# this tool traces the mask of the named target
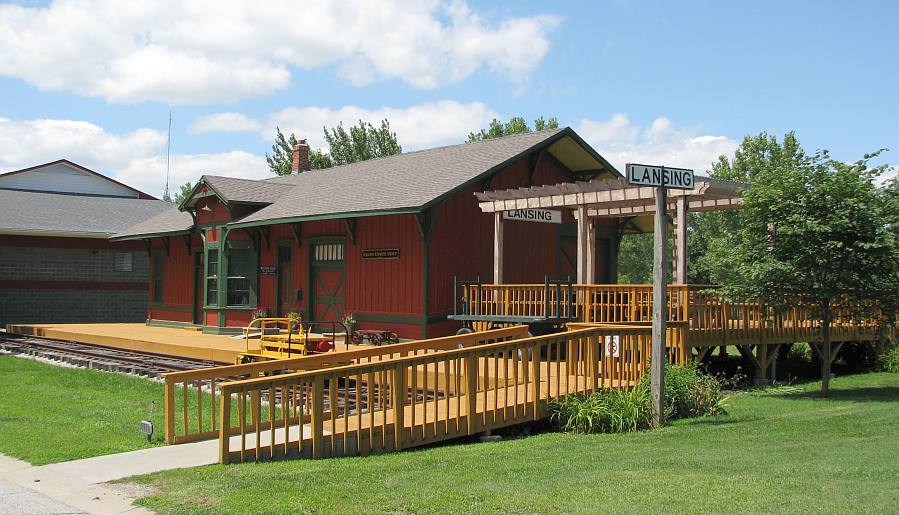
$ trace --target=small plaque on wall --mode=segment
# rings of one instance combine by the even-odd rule
[[[398,248],[387,248],[385,249],[368,249],[362,250],[362,259],[370,260],[375,259],[399,259],[400,252]]]
[[[277,267],[275,266],[261,266],[260,265],[259,270],[260,275],[276,275],[277,271]]]

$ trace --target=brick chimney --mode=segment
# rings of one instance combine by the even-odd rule
[[[298,173],[304,171],[308,171],[311,169],[309,159],[310,146],[309,146],[304,138],[296,143],[293,148],[292,155],[291,173]]]

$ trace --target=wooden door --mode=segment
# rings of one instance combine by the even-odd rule
[[[278,245],[277,278],[277,315],[280,317],[286,317],[292,310],[294,302],[294,286],[292,270],[292,249],[290,246]]]
[[[317,321],[340,321],[344,314],[345,302],[345,276],[344,243],[340,242],[314,243],[311,248],[311,282],[310,286],[311,296],[310,303],[311,319]]]

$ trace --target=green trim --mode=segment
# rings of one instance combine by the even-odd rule
[[[221,326],[203,326],[202,333],[206,334],[223,335],[228,335],[243,334],[243,328],[232,328]]]
[[[414,315],[398,315],[371,313],[355,313],[354,316],[358,322],[359,321],[381,323],[390,323],[410,325],[421,325],[425,319],[423,317]]]
[[[152,252],[150,265],[152,270],[152,279],[151,284],[152,290],[151,294],[152,302],[162,304],[164,300],[164,296],[165,260],[169,251],[158,248],[154,248]]]
[[[160,310],[178,312],[193,312],[193,306],[185,306],[169,305],[162,303],[151,303],[147,305],[149,309],[153,309]]]
[[[423,314],[421,320],[421,335],[422,339],[427,339],[427,331],[429,308],[429,271],[430,249],[430,233],[423,240],[422,246],[423,260],[422,275],[423,273],[422,282],[423,295],[422,300]]]
[[[111,241],[124,241],[139,240],[148,238],[169,236],[187,234],[193,233],[193,227],[189,229],[154,233],[148,233],[135,235],[131,235],[119,237],[114,236],[107,238]]]
[[[181,328],[190,327],[200,327],[199,325],[188,322],[168,321],[164,320],[149,319],[145,322],[147,326],[160,327]]]
[[[407,214],[416,214],[422,211],[418,208],[406,208],[394,210],[373,210],[341,213],[322,215],[312,215],[255,221],[227,224],[230,229],[257,227],[272,225],[321,220],[334,220],[374,216],[381,216]]]

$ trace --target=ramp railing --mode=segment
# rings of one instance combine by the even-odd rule
[[[546,417],[548,400],[569,394],[590,392],[602,387],[629,387],[645,373],[649,357],[650,331],[648,327],[610,326],[585,328],[538,337],[529,337],[420,355],[409,355],[380,361],[229,382],[221,384],[219,449],[221,463],[289,457],[315,458],[367,454],[399,450]],[[606,344],[614,338],[613,350]]]
[[[527,336],[527,327],[519,326],[483,332],[352,350],[301,357],[168,373],[162,375],[165,383],[164,408],[165,439],[167,443],[174,444],[215,438],[219,435],[220,421],[218,407],[221,395],[221,383],[265,376],[274,376],[352,364],[373,363],[407,355],[425,355],[448,349],[465,348]]]

